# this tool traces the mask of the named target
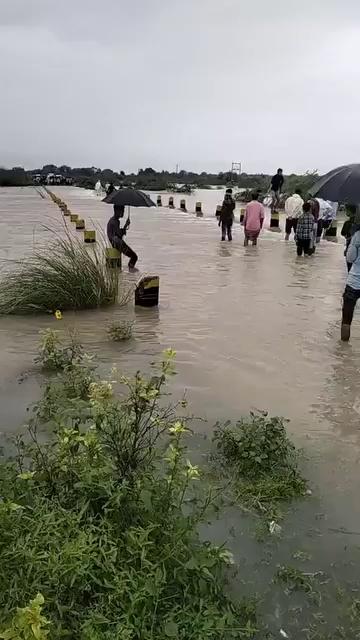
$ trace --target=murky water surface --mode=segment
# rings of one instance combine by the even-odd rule
[[[186,388],[193,413],[208,419],[198,425],[199,433],[211,434],[214,421],[223,418],[235,418],[256,407],[287,416],[292,437],[307,453],[306,475],[311,479],[314,497],[293,509],[286,522],[285,531],[286,544],[272,552],[280,558],[300,547],[310,549],[315,570],[334,563],[334,575],[350,579],[357,568],[357,547],[360,543],[359,469],[360,353],[360,315],[355,315],[351,345],[339,343],[339,324],[342,292],[346,275],[342,243],[322,242],[313,258],[296,259],[294,242],[286,243],[282,235],[264,230],[257,248],[242,246],[243,236],[237,208],[233,244],[221,242],[214,212],[223,195],[221,191],[201,191],[186,197],[188,213],[162,208],[133,210],[128,241],[139,255],[139,273],[159,274],[161,302],[158,309],[111,309],[66,315],[62,323],[77,328],[87,350],[96,353],[100,362],[109,367],[114,363],[124,370],[145,369],[168,345],[176,349],[178,374],[172,384],[173,393],[181,395]],[[39,330],[55,323],[51,317],[17,318],[0,318],[1,375],[0,380],[1,434],[20,429],[27,406],[39,393],[37,376],[22,374],[32,369]],[[20,259],[35,247],[50,241],[52,229],[61,228],[62,220],[58,208],[31,188],[0,190],[0,259]],[[255,583],[258,578],[253,566],[259,564],[259,583],[264,580],[263,552],[251,536],[241,535],[238,514],[229,513],[213,527],[215,537],[223,538],[225,529],[239,527],[236,536],[228,540],[237,558],[245,558]],[[113,210],[92,193],[74,188],[54,187],[54,191],[67,202],[71,210],[85,217],[87,226],[103,229]],[[123,317],[135,319],[135,338],[124,345],[108,342],[106,324]],[[203,202],[204,217],[197,219],[193,213],[196,200]],[[123,273],[127,282],[135,282],[138,276]],[[175,205],[179,205],[181,196],[175,195]]]

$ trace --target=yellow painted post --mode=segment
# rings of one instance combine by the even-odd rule
[[[270,225],[270,230],[273,231],[279,232],[280,230],[279,216],[279,212],[278,212],[274,210],[271,212]]]
[[[121,270],[121,253],[117,249],[112,247],[109,247],[105,249],[106,261],[107,266],[111,268],[120,268]]]
[[[84,219],[82,219],[78,218],[75,222],[75,226],[76,230],[84,230],[85,228],[85,223]]]
[[[75,224],[78,219],[78,214],[70,214],[70,220],[71,222],[75,222]]]
[[[69,216],[71,215],[71,211],[68,209],[63,209],[62,212],[63,210],[63,215],[65,216]]]
[[[186,207],[186,203],[185,199],[181,199],[180,204],[180,210],[181,210],[185,212],[187,211]]]
[[[240,211],[240,224],[243,224],[245,215],[245,208],[241,208]]]
[[[135,305],[146,307],[158,306],[159,300],[159,276],[146,276],[141,279],[136,288],[135,293]]]
[[[196,214],[198,217],[203,216],[202,207],[202,203],[200,202],[196,202],[195,210]]]
[[[92,243],[96,242],[96,234],[95,230],[84,230],[84,242],[87,243]]]
[[[169,202],[168,204],[169,208],[174,208],[174,200],[173,196],[170,196],[169,198]]]

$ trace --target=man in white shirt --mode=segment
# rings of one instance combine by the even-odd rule
[[[288,198],[285,202],[286,225],[285,226],[285,240],[289,240],[292,229],[295,236],[297,226],[298,218],[302,213],[302,209],[304,202],[301,196],[301,191],[298,189],[296,189],[294,194]]]

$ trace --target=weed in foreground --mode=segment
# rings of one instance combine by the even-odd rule
[[[221,640],[235,638],[252,638],[256,631],[256,615],[250,600],[235,602],[227,596],[227,571],[233,559],[227,549],[199,540],[198,524],[208,517],[214,503],[214,494],[203,484],[200,469],[189,462],[183,439],[188,430],[186,420],[177,418],[175,405],[165,407],[162,398],[165,381],[174,371],[174,352],[168,350],[155,375],[148,378],[138,373],[133,377],[120,377],[125,393],[119,397],[114,382],[100,380],[92,369],[85,395],[81,386],[76,397],[76,383],[68,390],[69,372],[77,376],[83,358],[65,364],[52,382],[60,390],[53,418],[55,428],[50,441],[44,443],[36,434],[43,415],[36,409],[30,424],[30,444],[18,441],[19,451],[16,459],[0,465],[0,551],[2,562],[0,577],[0,603],[2,636],[7,640],[43,640],[48,631],[52,639],[79,637],[83,640],[114,639],[164,640],[171,638]]]
[[[299,453],[287,435],[283,418],[275,417],[269,417],[267,413],[259,412],[242,419],[233,426],[230,422],[216,425],[213,440],[216,447],[215,461],[219,462],[228,477],[233,480],[233,487],[237,500],[246,508],[265,515],[269,518],[279,518],[279,503],[303,496],[306,491],[306,482],[299,470],[298,465]]]

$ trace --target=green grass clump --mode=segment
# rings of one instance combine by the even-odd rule
[[[111,324],[108,328],[108,335],[111,340],[117,342],[129,340],[133,334],[133,322],[127,321],[123,321],[119,323],[115,323]]]
[[[306,482],[299,470],[298,465],[299,453],[287,435],[283,418],[275,417],[270,417],[265,413],[252,413],[247,417],[241,419],[234,425],[228,422],[223,425],[217,423],[214,434],[214,441],[217,452],[217,460],[221,462],[226,473],[234,480],[235,493],[239,501],[246,507],[265,514],[270,517],[276,517],[278,503],[284,501],[303,496],[306,490]]]
[[[96,308],[120,302],[125,303],[128,298],[128,292],[122,294],[119,301],[119,281],[117,272],[107,269],[104,257],[104,248],[101,243],[97,248],[88,249],[86,245],[66,234],[65,236],[57,236],[55,240],[48,248],[36,251],[28,257],[21,261],[15,261],[0,282],[0,315],[17,314],[29,314],[37,312],[48,312]]]

